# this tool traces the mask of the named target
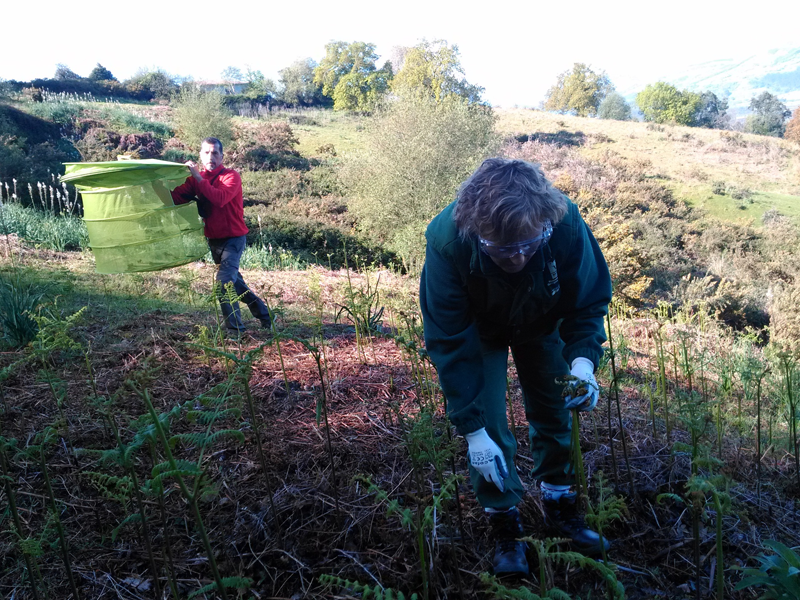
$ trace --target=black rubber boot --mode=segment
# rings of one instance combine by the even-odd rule
[[[491,538],[495,543],[495,550],[493,560],[494,575],[528,575],[528,565],[525,554],[526,544],[517,540],[524,535],[520,516],[518,508],[514,507],[504,512],[490,513],[489,519],[491,528]]]
[[[601,555],[603,545],[607,551],[610,546],[609,540],[604,537],[602,547],[599,535],[587,526],[584,516],[579,513],[577,505],[577,492],[564,494],[556,501],[547,499],[543,500],[545,523],[552,535],[571,539],[570,545],[572,550],[576,551],[588,556]]]

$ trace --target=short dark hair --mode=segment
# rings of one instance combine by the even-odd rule
[[[201,144],[203,143],[212,144],[216,145],[220,153],[223,153],[223,147],[222,143],[218,138],[212,137],[207,137],[203,139]]]
[[[515,235],[541,227],[548,220],[554,225],[561,221],[567,211],[568,204],[566,199],[544,176],[539,166],[525,161],[500,158],[491,158],[485,160],[478,168],[462,185],[459,191],[453,217],[460,234],[464,238],[474,235],[485,237],[513,239]]]

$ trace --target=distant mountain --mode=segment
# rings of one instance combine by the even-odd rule
[[[699,92],[712,91],[718,96],[728,99],[730,109],[739,114],[749,112],[749,104],[752,97],[766,90],[777,96],[792,110],[800,104],[800,47],[791,49],[775,49],[744,57],[715,60],[690,66],[681,70],[680,75],[672,76],[664,76],[651,82],[665,81],[681,89]],[[636,89],[628,89],[623,92],[630,100],[634,100],[636,94],[643,89],[643,85]]]

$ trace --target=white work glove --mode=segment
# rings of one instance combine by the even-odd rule
[[[590,411],[594,409],[598,401],[599,395],[599,387],[593,374],[594,368],[592,361],[583,357],[578,357],[573,360],[571,370],[571,376],[578,378],[569,382],[568,387],[570,395],[565,398],[566,402],[565,407],[570,410],[575,409],[582,412]],[[588,391],[580,395],[576,395],[578,388],[584,388]]]
[[[501,492],[505,492],[503,480],[508,477],[508,470],[501,449],[487,434],[484,427],[474,432],[469,433],[464,436],[468,443],[468,458],[473,467],[480,472],[487,482],[493,482]]]

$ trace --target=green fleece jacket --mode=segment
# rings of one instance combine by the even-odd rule
[[[462,240],[453,221],[454,201],[431,221],[427,229],[426,262],[421,276],[420,299],[427,350],[437,368],[441,385],[448,403],[448,415],[460,433],[466,434],[484,427],[483,404],[484,373],[482,366],[481,341],[517,345],[558,330],[565,345],[563,353],[568,365],[577,357],[587,357],[597,367],[603,352],[602,344],[606,341],[604,319],[611,296],[611,280],[605,260],[595,239],[581,217],[576,205],[570,202],[566,216],[555,226],[549,243],[532,257],[521,273],[508,275],[481,251],[477,238]]]

